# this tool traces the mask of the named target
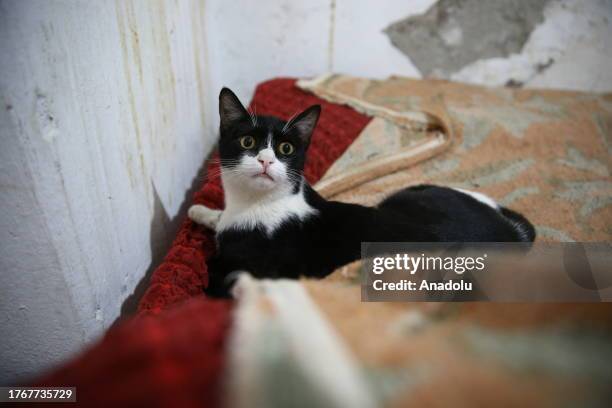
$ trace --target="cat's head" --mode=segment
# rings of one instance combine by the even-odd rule
[[[222,88],[219,97],[220,131],[219,152],[224,180],[248,190],[265,191],[280,189],[296,191],[301,184],[303,169],[310,140],[321,110],[319,105],[311,106],[288,121],[284,121],[275,117],[259,116],[249,113],[230,89]]]

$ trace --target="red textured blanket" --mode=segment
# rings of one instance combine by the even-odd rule
[[[86,406],[182,406],[216,406],[219,402],[220,373],[223,369],[227,334],[231,325],[232,302],[206,299],[202,292],[208,282],[206,260],[214,251],[214,235],[187,219],[183,223],[165,259],[154,272],[148,289],[140,302],[138,316],[121,323],[109,330],[104,338],[78,358],[40,380],[35,384],[50,386],[76,386],[78,404]],[[322,104],[322,113],[313,137],[305,169],[306,178],[312,183],[316,182],[353,141],[371,119],[347,107],[327,102],[295,87],[295,79],[274,79],[261,84],[257,88],[251,106],[260,114],[277,116],[285,119],[312,104]],[[218,178],[205,181],[201,190],[195,193],[193,201],[214,208],[223,208],[223,192]],[[209,168],[209,173],[215,168],[213,163]]]

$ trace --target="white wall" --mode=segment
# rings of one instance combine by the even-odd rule
[[[292,76],[313,76],[327,71],[329,66],[330,0],[297,1],[293,0],[237,1],[209,0],[207,4],[205,23],[209,48],[209,57],[212,62],[210,76],[212,89],[219,89],[223,86],[227,86],[234,90],[244,103],[248,102],[257,83],[273,77]]]
[[[1,94],[0,205],[0,325],[3,333],[0,345],[0,384],[26,377],[73,352],[98,335],[117,318],[123,301],[129,296],[150,266],[156,247],[167,238],[170,221],[177,213],[213,139],[206,129],[207,63],[204,32],[203,3],[199,1],[26,1],[0,1],[0,90]]]
[[[257,82],[279,76],[311,76],[331,71],[369,77],[384,78],[394,74],[417,78],[422,76],[409,59],[393,46],[383,31],[391,23],[426,11],[437,0],[315,0],[309,1],[271,0],[262,1],[236,0],[230,2],[221,0],[210,0],[207,4],[206,23],[211,59],[211,85],[214,90],[223,85],[232,87],[244,101],[248,101]],[[517,76],[529,86],[596,91],[612,91],[612,49],[606,45],[612,35],[612,3],[608,0],[551,0],[546,9],[544,22],[535,29],[521,53],[507,57],[480,60],[449,76],[457,80],[488,85],[503,85],[510,79]],[[539,73],[536,65],[546,63],[551,56],[557,60],[548,70]]]
[[[399,74],[410,77],[421,77],[420,73],[410,60],[392,45],[383,30],[391,23],[401,18],[425,12],[436,0],[380,1],[375,4],[369,0],[335,0],[333,10],[334,25],[332,43],[332,58],[331,71],[353,75],[378,78],[384,78],[394,74]]]
[[[257,83],[271,78],[284,76],[303,77],[313,76],[332,71],[382,78],[395,73],[410,76],[419,76],[418,72],[409,60],[392,46],[382,31],[390,22],[405,16],[425,11],[435,0],[388,1],[348,0],[313,0],[309,1],[279,0],[254,1],[242,0],[229,2],[221,0],[208,0],[205,18],[210,60],[215,62],[211,65],[211,87],[216,90],[225,85],[231,87],[245,103],[250,99]]]

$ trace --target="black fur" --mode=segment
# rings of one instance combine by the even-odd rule
[[[325,200],[300,177],[296,182],[295,193],[302,190],[308,204],[318,212],[301,221],[296,218],[288,219],[269,236],[261,226],[251,230],[229,229],[217,234],[218,253],[209,263],[211,281],[207,292],[214,295],[226,295],[229,286],[228,277],[233,271],[247,271],[256,277],[283,278],[297,278],[301,276],[324,277],[338,267],[360,258],[361,242],[485,242],[534,241],[535,229],[523,216],[506,208],[494,209],[467,195],[452,189],[428,185],[422,185],[406,188],[388,197],[375,207],[371,207]],[[295,157],[286,158],[291,169],[301,174],[312,129],[294,129],[286,134],[281,132],[286,122],[270,117],[259,117],[256,127],[244,113],[228,121],[221,107],[222,119],[220,149],[221,160],[231,160],[243,153],[236,146],[236,140],[245,134],[254,135],[260,144],[272,131],[276,144],[283,140],[289,140],[296,145]],[[239,100],[228,89],[221,93],[221,106],[225,96],[233,106]],[[295,120],[314,114],[318,117],[319,109],[311,107]]]

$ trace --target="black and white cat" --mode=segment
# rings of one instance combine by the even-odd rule
[[[215,210],[199,205],[192,206],[187,213],[192,220],[216,231],[218,253],[209,263],[211,293],[225,294],[228,283],[226,277],[235,271],[247,271],[256,277],[277,278],[324,277],[336,268],[360,258],[361,242],[502,242],[513,241],[532,242],[535,237],[535,229],[522,215],[501,206],[483,194],[462,190],[426,185],[405,188],[388,197],[375,207],[371,207],[325,200],[305,180],[302,173],[311,136],[319,118],[320,106],[312,106],[287,122],[274,117],[250,115],[232,91],[224,87],[219,96],[220,128],[219,154],[221,165],[221,177],[225,195],[225,211]]]

